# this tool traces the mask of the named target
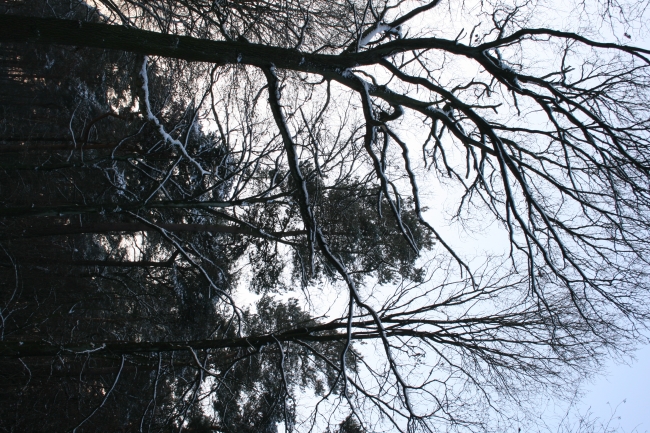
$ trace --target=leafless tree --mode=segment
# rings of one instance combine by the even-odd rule
[[[215,333],[170,333],[175,339],[129,328],[114,338],[23,338],[28,332],[11,329],[0,343],[0,355],[27,372],[32,358],[47,366],[52,357],[88,357],[113,373],[92,396],[95,406],[73,413],[74,429],[90,429],[110,396],[120,406],[120,378],[138,364],[152,372],[142,380],[156,381],[139,426],[154,419],[158,379],[167,378],[166,427],[229,431],[235,428],[270,432],[283,422],[286,430],[317,431],[327,428],[408,431],[500,431],[527,425],[540,395],[563,396],[593,372],[608,353],[623,351],[641,337],[648,318],[648,235],[650,227],[650,50],[629,44],[628,28],[645,14],[642,3],[578,4],[572,12],[578,21],[574,28],[550,27],[549,1],[453,3],[439,1],[373,0],[322,1],[94,0],[84,4],[28,9],[20,2],[6,4],[0,19],[0,41],[24,49],[45,50],[60,45],[96,52],[124,54],[112,64],[131,81],[104,111],[88,106],[84,125],[67,125],[73,140],[70,157],[58,153],[54,163],[30,158],[6,170],[76,172],[91,168],[106,181],[105,189],[88,189],[84,199],[31,201],[19,196],[0,209],[4,224],[1,241],[18,243],[55,235],[146,233],[161,246],[137,263],[122,257],[76,258],[77,266],[145,269],[136,280],[150,297],[152,280],[168,281],[177,267],[216,305]],[[430,184],[458,196],[451,222],[484,231],[496,226],[508,247],[504,255],[478,260],[463,253],[431,215],[442,211],[439,203],[430,203],[418,184]],[[294,281],[306,306],[326,290],[346,297],[325,314],[312,303],[310,312],[263,297],[255,314],[236,305],[234,293],[236,283],[264,295],[286,289]],[[4,267],[15,274],[4,290],[3,316],[20,309],[15,297],[22,277],[9,249]],[[590,20],[606,24],[607,37],[580,28]],[[99,145],[105,120],[119,141]],[[250,272],[230,272],[247,250]],[[239,251],[226,260],[227,247],[215,247],[215,240],[236,244]],[[162,301],[151,307],[151,313],[173,307]],[[133,307],[114,303],[116,317]],[[174,376],[174,355],[185,370]],[[81,177],[70,184],[85,190]],[[615,39],[622,27],[625,44]],[[98,148],[84,150],[94,139]]]

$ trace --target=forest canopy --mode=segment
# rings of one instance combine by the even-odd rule
[[[535,428],[542,398],[569,400],[611,355],[620,355],[644,340],[649,317],[650,151],[650,50],[643,47],[645,2],[553,2],[549,0],[470,2],[410,0],[72,0],[5,0],[0,2],[0,370],[0,431],[374,432],[513,431]]]

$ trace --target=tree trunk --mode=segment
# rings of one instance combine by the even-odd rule
[[[39,341],[23,342],[0,341],[0,357],[19,358],[27,357],[65,355],[85,355],[154,353],[167,352],[228,348],[259,347],[270,344],[298,339],[308,341],[344,341],[348,338],[346,333],[331,333],[320,335],[312,335],[312,333],[345,327],[345,324],[327,324],[309,328],[305,327],[273,335],[254,336],[250,337],[226,339],[213,339],[190,341],[162,342],[138,342],[116,341],[77,343],[57,345]],[[377,338],[375,333],[365,333],[361,334],[353,333],[354,339]]]
[[[344,69],[355,66],[356,54],[346,54],[334,56],[329,55],[302,53],[297,50],[242,42],[215,41],[182,36],[171,35],[119,26],[70,20],[31,17],[15,15],[0,15],[0,41],[67,45],[119,50],[143,54],[220,64],[231,64],[242,63],[267,67],[273,62],[277,67],[301,70]]]
[[[72,225],[56,225],[24,229],[22,232],[18,233],[7,230],[0,230],[0,239],[5,238],[27,238],[70,235],[79,234],[101,234],[115,232],[144,232],[157,230],[153,226],[138,222],[109,222],[107,223],[86,223],[82,226]],[[204,233],[218,233],[237,234],[241,235],[263,237],[261,233],[251,228],[225,225],[184,224],[168,223],[155,223],[155,226],[168,231],[175,232]],[[307,233],[303,230],[295,230],[297,231],[275,232],[268,233],[272,236],[280,238],[298,236]]]

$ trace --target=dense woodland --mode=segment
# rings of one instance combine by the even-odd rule
[[[620,354],[641,340],[648,318],[648,235],[650,209],[649,50],[531,26],[530,4],[484,4],[481,14],[493,21],[484,32],[430,37],[425,29],[406,30],[409,21],[449,6],[440,1],[266,1],[6,0],[0,2],[0,281],[0,431],[142,431],[233,432],[502,431],[531,425],[538,396],[569,397],[609,354]],[[511,248],[503,257],[465,258],[425,216],[428,210],[416,184],[419,179],[461,192],[454,220],[464,227],[498,224]],[[481,71],[466,83],[441,78],[447,55],[477,62]],[[550,43],[558,60],[546,69],[527,61],[528,43]],[[423,141],[408,135],[414,124],[424,130]]]

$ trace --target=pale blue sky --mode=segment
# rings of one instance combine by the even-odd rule
[[[609,418],[612,410],[618,405],[616,413],[620,418],[619,422],[622,432],[631,433],[636,428],[637,433],[650,432],[650,345],[641,348],[635,353],[636,361],[632,361],[629,365],[620,364],[610,361],[607,368],[607,374],[595,379],[593,383],[585,388],[587,392],[579,406],[581,413],[590,407],[593,415],[602,419]]]

